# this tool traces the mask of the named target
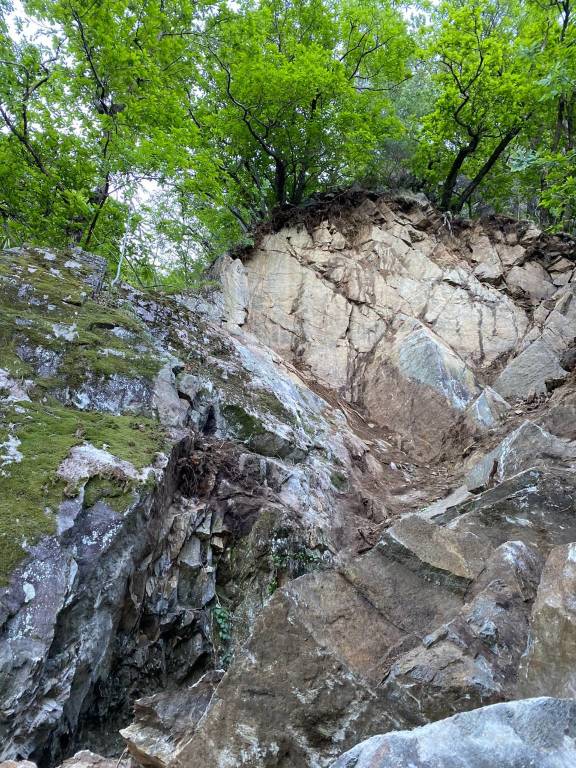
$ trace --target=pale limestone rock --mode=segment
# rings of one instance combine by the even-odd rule
[[[5,370],[0,368],[0,400],[7,402],[15,402],[30,401],[30,397],[28,396],[27,389],[32,385],[33,381],[17,381]]]
[[[296,228],[290,228],[286,230],[286,238],[290,244],[292,251],[298,252],[306,249],[313,248],[313,239],[307,231],[305,227],[301,226]]]
[[[158,415],[161,424],[168,427],[181,427],[184,425],[189,403],[179,397],[176,387],[176,380],[173,363],[166,363],[160,370],[157,375],[154,384],[152,399],[152,406]]]
[[[533,768],[572,768],[576,761],[576,740],[573,729],[573,723],[576,716],[576,701],[536,697],[528,700],[496,704],[465,713],[410,731],[402,731],[380,736],[374,736],[343,755],[331,768],[437,768]]]
[[[473,534],[461,534],[446,528],[442,528],[415,514],[404,517],[386,532],[380,545],[387,556],[409,565],[413,560],[418,561],[418,567],[423,571],[428,567],[430,580],[450,583],[454,587],[462,585],[464,591],[473,579],[479,575],[492,551],[491,545],[484,539]]]
[[[497,283],[501,278],[503,274],[502,264],[498,263],[491,264],[485,263],[477,265],[474,270],[475,277],[482,281]]]
[[[497,243],[496,249],[503,265],[507,268],[519,265],[521,265],[526,256],[526,251],[520,244],[515,244]]]
[[[491,287],[482,284],[471,275],[460,287],[445,281],[434,286],[429,299],[429,306],[436,307],[436,317],[431,321],[435,332],[464,359],[475,364],[489,364],[499,357],[512,351],[525,332],[528,322],[525,313],[512,302],[507,296],[503,296]],[[463,280],[463,274],[457,272],[456,279]]]
[[[493,388],[507,400],[525,399],[535,395],[546,395],[550,390],[567,378],[568,373],[560,364],[556,354],[541,337],[534,341],[519,355],[511,360],[493,384]]]
[[[564,272],[560,273],[552,272],[551,275],[552,281],[555,286],[560,287],[566,285],[571,282],[572,276],[572,272]]]
[[[244,267],[242,263],[239,259],[232,260],[227,257],[223,258],[228,259],[228,263],[222,265],[221,274],[221,286],[223,297],[225,317],[231,325],[241,325],[245,322],[248,302],[249,300],[249,291],[248,284]]]
[[[396,333],[383,335],[363,372],[363,401],[372,419],[380,424],[392,426],[407,437],[417,450],[437,451],[441,446],[446,433],[466,408],[480,394],[480,388],[471,369],[435,334],[417,322],[406,320]],[[425,439],[427,447],[418,444]]]
[[[129,462],[115,457],[107,450],[96,447],[88,443],[71,447],[68,457],[60,465],[57,471],[57,476],[67,484],[70,493],[88,479],[97,476],[106,476],[112,474],[121,480],[137,482],[145,480],[146,472],[140,472]]]
[[[550,314],[551,309],[544,304],[540,304],[539,306],[535,308],[533,315],[533,319],[534,323],[541,327],[544,323]]]
[[[354,389],[358,354],[370,354],[369,339],[377,344],[382,335],[381,323],[368,311],[350,313],[350,304],[374,310],[383,320],[390,321],[398,314],[424,319],[449,346],[469,364],[484,366],[513,351],[525,336],[528,323],[525,313],[505,295],[480,282],[458,263],[457,257],[435,238],[414,229],[407,214],[388,217],[386,205],[384,223],[367,222],[360,227],[355,242],[361,253],[346,244],[346,238],[326,223],[316,231],[316,242],[323,241],[319,249],[302,230],[289,229],[264,239],[258,251],[248,258],[245,266],[250,296],[247,327],[283,355],[287,355],[326,383],[334,382],[348,391]],[[488,238],[481,234],[477,237],[476,256],[498,264],[500,258]],[[317,275],[313,283],[306,265],[311,266]],[[366,213],[371,216],[378,209],[371,205]],[[311,342],[314,352],[306,352]],[[367,328],[360,328],[364,319]]]
[[[542,340],[555,352],[561,354],[576,340],[576,286],[571,285],[564,288],[553,309],[546,318],[542,332]]]
[[[527,294],[534,303],[549,298],[556,292],[556,288],[552,282],[548,274],[540,264],[536,262],[529,262],[521,266],[516,266],[511,269],[506,276],[506,281],[513,295]]]
[[[107,758],[88,750],[83,750],[78,752],[63,762],[59,768],[117,768],[126,766],[128,761],[124,759],[112,758]]]
[[[346,385],[349,346],[346,335],[351,307],[344,297],[309,269],[302,267],[296,259],[284,253],[266,254],[260,250],[255,258],[247,262],[246,269],[249,281],[253,287],[248,312],[247,329],[256,332],[274,348],[288,355],[295,354],[303,366],[310,369],[313,374],[337,387]],[[306,339],[307,343],[302,345],[302,339]]]
[[[550,270],[552,272],[569,272],[571,273],[574,269],[574,261],[565,257],[561,257],[551,265]]]
[[[367,353],[374,349],[378,342],[385,332],[386,326],[380,315],[368,306],[359,306],[355,305],[352,308],[349,327],[347,335],[351,345],[357,353]]]
[[[322,246],[329,246],[332,240],[332,235],[329,228],[325,222],[324,224],[313,231],[312,235],[313,241],[315,245]]]
[[[474,274],[478,279],[488,281],[497,281],[502,277],[503,273],[502,264],[497,251],[486,234],[477,234],[470,240],[471,254],[471,259],[477,265],[474,269]]]
[[[530,223],[526,231],[520,239],[520,242],[525,245],[529,245],[533,243],[541,237],[542,232],[534,223]]]
[[[478,393],[479,389],[473,373],[457,355],[437,337],[424,327],[417,328],[397,341],[394,359],[400,371],[408,380],[432,389],[445,398],[450,406],[458,410],[463,410]]]
[[[335,285],[336,289],[350,301],[356,304],[372,305],[374,292],[372,275],[358,262],[342,256],[332,257],[329,265],[323,273],[323,277]]]
[[[335,250],[342,250],[346,247],[347,243],[345,236],[341,232],[337,231],[333,236],[330,242],[331,248]]]
[[[533,466],[557,464],[573,464],[576,459],[576,443],[561,439],[551,434],[533,422],[525,421],[522,425],[507,436],[502,442],[471,469],[466,476],[466,487],[473,492],[477,492],[497,483]]]
[[[293,252],[289,238],[293,235],[291,230],[282,230],[284,231],[268,234],[263,237],[259,248],[267,252],[288,253]]]
[[[479,396],[469,407],[467,412],[473,422],[482,428],[491,428],[496,426],[510,409],[511,407],[509,403],[490,387],[486,387]]]

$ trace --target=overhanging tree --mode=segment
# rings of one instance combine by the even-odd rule
[[[264,1],[244,4],[233,11],[223,9],[203,52],[198,86],[190,91],[189,114],[197,130],[189,170],[183,183],[201,216],[213,227],[216,219],[233,222],[238,232],[247,231],[253,222],[278,206],[298,205],[313,192],[355,180],[371,162],[371,155],[381,140],[402,130],[392,107],[389,91],[408,76],[407,60],[412,47],[403,20],[392,5],[374,1],[330,3],[325,0]]]
[[[530,36],[525,8],[513,2],[502,3],[497,0],[458,0],[454,2],[444,2],[438,7],[425,54],[436,70],[435,78],[439,94],[433,111],[424,118],[421,134],[420,167],[432,182],[441,182],[440,205],[445,210],[460,211],[471,199],[475,192],[522,131],[526,129],[537,109],[542,90],[539,84],[544,60],[542,46]],[[464,175],[465,182],[457,192],[458,183]]]

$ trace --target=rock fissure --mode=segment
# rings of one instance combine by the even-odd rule
[[[576,387],[573,364],[576,312],[572,243],[502,219],[447,222],[421,197],[357,196],[350,211],[324,204],[265,233],[241,261],[225,256],[214,267],[215,286],[200,297],[151,298],[123,285],[111,296],[88,287],[103,275],[101,263],[78,251],[70,268],[66,255],[30,250],[1,253],[5,314],[0,357],[0,390],[3,502],[0,532],[6,582],[0,593],[0,754],[3,759],[35,759],[48,768],[81,747],[118,759],[126,744],[133,762],[146,768],[327,768],[334,765],[391,768],[417,762],[421,743],[435,755],[450,738],[478,762],[469,728],[499,733],[507,747],[492,760],[507,768],[529,760],[543,766],[541,743],[518,724],[524,720],[564,732],[574,691],[572,650],[576,636],[572,590],[576,513]],[[566,736],[561,760],[562,768],[576,761],[574,737]],[[67,274],[65,292],[50,268]],[[89,766],[101,759],[81,752]],[[495,756],[492,738],[482,750]]]

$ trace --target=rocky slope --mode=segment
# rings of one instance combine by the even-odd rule
[[[215,269],[216,286],[200,297],[154,298],[124,286],[114,293],[105,288],[102,262],[81,252],[7,251],[1,255],[0,450],[0,547],[3,584],[0,600],[0,759],[30,759],[49,767],[83,747],[118,756],[126,744],[134,762],[144,766],[241,768],[323,768],[364,739],[371,739],[336,765],[388,767],[413,758],[429,727],[452,744],[466,721],[440,719],[517,698],[555,697],[515,706],[513,716],[563,734],[575,689],[576,610],[573,599],[576,528],[576,246],[567,236],[544,236],[527,224],[503,220],[451,222],[418,197],[349,196],[319,203],[263,235],[250,253],[221,259]],[[510,730],[504,739],[538,764],[542,744]],[[573,765],[573,732],[549,744],[558,765]],[[498,706],[477,712],[488,733],[503,712]],[[458,766],[481,765],[462,741]],[[500,764],[520,765],[511,746]]]

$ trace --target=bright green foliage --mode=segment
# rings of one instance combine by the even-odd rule
[[[237,232],[246,233],[254,220],[267,214],[274,206],[297,205],[313,192],[354,181],[364,173],[378,144],[386,137],[399,134],[401,127],[390,102],[390,90],[407,76],[406,63],[411,47],[403,21],[395,9],[383,2],[349,0],[335,4],[320,0],[262,0],[258,3],[244,3],[239,12],[222,12],[220,22],[203,51],[202,74],[197,95],[191,101],[191,115],[198,128],[198,149],[193,153],[192,170],[183,183],[208,230],[231,225],[235,218]]]
[[[189,67],[187,42],[173,31],[191,29],[196,23],[197,6],[183,2],[150,3],[146,1],[108,0],[87,5],[77,0],[29,0],[25,8],[54,34],[44,34],[32,42],[11,40],[4,29],[0,44],[0,121],[5,131],[0,137],[0,214],[3,218],[5,244],[27,242],[60,246],[75,243],[113,258],[117,255],[128,215],[127,192],[143,178],[153,179],[174,166],[174,159],[180,152],[176,130],[183,106],[178,88],[170,90],[168,73],[173,65]]]
[[[379,187],[385,184],[420,184],[444,209],[473,211],[480,203],[520,215],[534,215],[549,226],[573,227],[576,203],[573,178],[576,64],[573,0],[444,0],[437,5],[401,5],[391,0],[158,0],[26,0],[26,11],[36,24],[16,31],[8,0],[0,0],[0,244],[79,245],[105,255],[122,276],[150,289],[177,290],[197,288],[205,262],[232,245],[250,242],[254,226],[276,209],[299,205],[317,192],[359,182]]]
[[[415,168],[443,208],[460,211],[465,204],[471,212],[475,204],[489,204],[498,210],[539,219],[544,225],[574,227],[574,121],[576,117],[576,67],[574,11],[570,0],[561,0],[542,3],[537,0],[445,0],[432,13],[422,53],[425,72],[432,72],[437,96],[434,105],[421,122],[419,148],[415,158]]]
[[[13,41],[4,33],[0,38],[0,124],[4,129],[0,139],[0,214],[2,218],[2,243],[12,245],[27,241],[43,244],[65,245],[71,242],[79,242],[103,194],[106,174],[100,171],[98,143],[105,139],[93,125],[92,116],[77,99],[68,70],[62,63],[62,40],[38,42]],[[119,230],[112,214],[107,223],[110,237],[118,236]]]
[[[187,1],[109,0],[86,5],[78,0],[28,0],[27,11],[53,28],[54,35],[35,42],[16,42],[3,34],[2,92],[0,96],[5,132],[0,137],[0,201],[6,241],[64,245],[72,241],[117,260],[124,228],[135,229],[125,202],[135,180],[148,179],[161,184],[175,220],[157,218],[160,234],[178,246],[214,253],[247,235],[251,225],[277,205],[298,204],[315,191],[349,183],[364,175],[378,146],[387,137],[400,135],[402,128],[390,100],[390,90],[408,76],[407,60],[412,47],[401,16],[392,4],[366,0],[313,0],[244,2],[237,5],[195,4]],[[141,264],[142,244],[131,236],[125,262],[143,283],[152,282]]]
[[[540,83],[546,95],[544,102],[547,109],[545,131],[540,134],[536,152],[531,157],[532,170],[538,173],[541,192],[541,204],[548,215],[548,222],[559,228],[574,229],[576,222],[576,183],[575,178],[576,146],[576,8],[571,0],[553,0],[547,4],[535,3],[530,5],[534,34],[545,41],[547,66]]]
[[[539,52],[530,44],[523,10],[512,1],[503,4],[495,0],[462,0],[458,2],[442,2],[435,13],[424,55],[435,64],[438,95],[434,108],[423,120],[420,159],[422,170],[430,180],[442,184],[441,207],[459,210],[532,117],[537,107],[541,90],[538,85],[541,64]],[[462,189],[457,192],[456,187],[460,173],[468,178]]]

